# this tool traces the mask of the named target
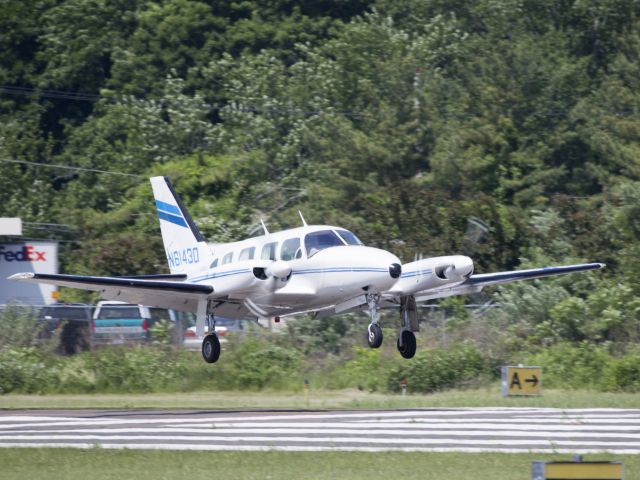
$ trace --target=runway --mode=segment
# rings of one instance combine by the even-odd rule
[[[417,452],[595,453],[640,454],[640,409],[573,409],[569,410],[526,408],[462,408],[454,409],[379,410],[365,411],[266,411],[106,410],[0,411],[0,447],[63,447],[84,448],[237,451],[406,451]]]

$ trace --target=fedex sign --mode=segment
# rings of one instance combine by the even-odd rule
[[[54,302],[56,298],[52,296],[57,289],[54,285],[38,284],[29,285],[18,282],[6,280],[10,275],[23,272],[45,273],[58,274],[58,243],[54,241],[34,241],[0,243],[0,305],[16,302],[33,305],[42,305]]]
[[[38,251],[34,245],[24,245],[18,250],[7,250],[6,246],[0,244],[0,261],[13,262],[15,261],[20,262],[34,262],[47,261],[46,256],[47,251]]]

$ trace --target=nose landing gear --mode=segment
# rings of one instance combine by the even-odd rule
[[[371,323],[368,328],[368,343],[369,347],[374,348],[378,348],[381,346],[383,339],[383,335],[381,327],[376,323]]]
[[[382,329],[378,323],[377,317],[378,303],[380,298],[380,294],[366,294],[366,298],[371,318],[371,322],[368,328],[368,344],[370,348],[378,348],[381,346],[383,339]]]

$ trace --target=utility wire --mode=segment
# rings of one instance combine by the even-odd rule
[[[30,96],[36,94],[41,97],[71,100],[82,101],[96,101],[100,99],[100,95],[87,93],[53,90],[45,89],[41,90],[30,87],[11,86],[1,85],[0,88],[0,93],[4,93],[14,95]]]
[[[125,102],[118,102],[115,98],[109,97],[103,97],[98,94],[87,94],[80,92],[64,91],[43,89],[41,90],[30,87],[17,87],[0,85],[0,94],[4,94],[28,96],[36,95],[43,98],[49,98],[62,99],[74,101],[96,102],[102,99],[105,99],[114,103],[127,103]],[[277,114],[306,115],[304,116],[317,116],[325,112],[321,110],[308,110],[292,108],[264,107],[256,107],[235,102],[229,105],[203,102],[197,106],[213,110],[219,111],[228,106],[231,106],[236,111],[270,115]],[[371,117],[371,114],[362,112],[360,113],[349,111],[332,111],[331,113],[339,114],[350,117]],[[156,102],[164,102],[161,100],[152,100],[133,97],[138,100]]]
[[[0,158],[0,162],[28,165],[40,167],[57,168],[78,171],[97,173],[109,174],[114,175],[127,176],[137,178],[142,178],[146,179],[146,177],[141,175],[127,173],[114,171],[109,171],[97,169],[80,167],[70,165],[52,164],[46,164],[40,163],[21,160],[8,159],[4,158]]]
[[[0,85],[0,94],[31,96],[35,94],[41,97],[78,101],[96,102],[102,99],[106,99],[115,103],[122,103],[111,97],[103,97],[98,94],[92,94],[80,92],[54,90],[15,86]],[[317,116],[326,112],[318,109],[309,110],[293,108],[269,107],[259,107],[237,102],[233,102],[227,105],[218,103],[214,104],[203,102],[199,106],[219,111],[226,107],[230,107],[237,111],[271,115],[280,113],[294,115]],[[540,117],[561,117],[566,115],[571,111],[567,109],[551,109],[544,111],[517,108],[511,109],[511,113],[524,114]],[[348,117],[360,118],[365,117],[370,118],[374,116],[369,113],[344,110],[333,110],[329,109],[326,113],[341,115]],[[607,112],[618,116],[629,116],[636,113],[635,109],[628,107],[620,109]],[[136,98],[137,100],[163,102],[162,100],[151,100]]]

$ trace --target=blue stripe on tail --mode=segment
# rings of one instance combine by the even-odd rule
[[[161,220],[164,220],[182,227],[187,228],[188,228],[188,226],[184,218],[169,214],[165,212],[158,210],[158,215]]]
[[[158,210],[182,217],[182,214],[178,207],[174,205],[158,200],[156,200],[156,205]]]

